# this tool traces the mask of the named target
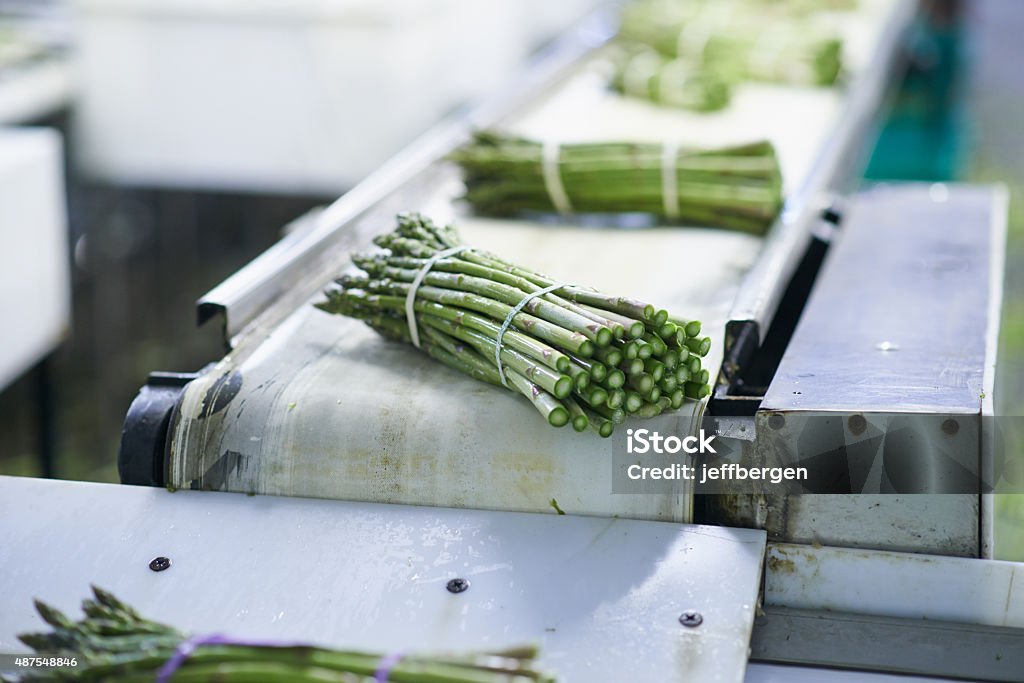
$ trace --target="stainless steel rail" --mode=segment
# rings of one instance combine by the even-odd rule
[[[308,227],[287,235],[247,265],[198,300],[198,323],[202,324],[217,317],[221,317],[225,342],[229,348],[235,336],[282,295],[295,287],[306,273],[306,265],[312,257],[330,248],[343,237],[347,227],[465,141],[472,132],[495,124],[510,112],[536,98],[557,84],[584,58],[609,40],[615,33],[614,15],[607,9],[592,15],[572,31],[540,53],[521,79],[511,88],[486,101],[468,113],[456,114],[429,131],[321,212]]]
[[[745,277],[731,314],[726,336],[726,350],[743,336],[743,327],[752,326],[758,345],[763,341],[786,287],[806,249],[815,226],[838,193],[848,190],[866,161],[866,150],[858,147],[878,123],[879,112],[892,86],[892,76],[899,62],[899,46],[918,9],[918,0],[903,0],[895,10],[870,64],[851,85],[838,126],[800,187],[788,197],[779,218],[769,231],[761,256]]]

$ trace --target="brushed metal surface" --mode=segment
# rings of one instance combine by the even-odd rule
[[[835,411],[854,413],[896,413],[981,414],[989,325],[990,271],[1003,269],[1002,255],[991,255],[993,214],[1006,209],[1001,189],[991,187],[908,185],[881,187],[860,196],[852,206],[762,404],[762,412]]]
[[[18,524],[0,524],[0,580],[0,652],[25,652],[14,634],[43,628],[31,605],[36,596],[75,616],[91,582],[112,591],[145,614],[191,633],[225,633],[240,637],[309,642],[384,652],[491,649],[527,643],[541,645],[541,664],[567,683],[597,681],[717,681],[735,683],[743,681],[765,550],[763,531],[546,514],[502,513],[184,491],[174,493],[152,488],[0,477],[0,519],[17,518]],[[698,628],[685,628],[678,620],[684,610],[697,610],[704,619]],[[453,595],[444,586],[454,577],[469,579],[469,590]],[[156,574],[147,565],[156,555],[171,558],[172,567]]]

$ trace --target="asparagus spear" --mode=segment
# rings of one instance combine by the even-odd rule
[[[16,677],[0,676],[4,682],[107,681],[153,683],[187,638],[173,628],[146,619],[107,592],[93,586],[93,597],[82,602],[85,617],[76,623],[45,603],[36,601],[36,610],[52,630],[46,633],[24,634],[18,638],[40,655],[75,658],[76,667],[31,670]],[[335,650],[320,647],[266,644],[214,637],[189,641],[194,647],[170,677],[174,683],[218,681],[229,683],[260,681],[268,683],[343,683],[375,677],[387,658],[379,653]],[[535,669],[536,648],[526,647],[506,651],[461,655],[407,655],[388,665],[387,680],[409,683],[460,683],[553,682],[554,678]]]

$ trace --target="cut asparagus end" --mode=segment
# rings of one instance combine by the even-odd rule
[[[622,388],[625,384],[626,378],[624,373],[618,369],[613,369],[604,380],[604,382],[609,388],[614,389]]]
[[[685,344],[691,353],[695,354],[701,357],[706,356],[711,347],[711,339],[708,337],[702,337],[700,338],[690,338],[686,340]]]
[[[708,385],[704,383],[692,382],[687,382],[685,385],[685,392],[687,397],[693,399],[701,399],[709,395],[710,389]]]
[[[606,402],[607,407],[614,410],[623,407],[625,400],[625,392],[619,388],[608,392],[608,398]]]
[[[553,393],[556,398],[563,399],[569,396],[573,389],[574,383],[571,377],[564,375],[555,382]]]
[[[677,409],[681,407],[686,395],[684,389],[680,388],[676,388],[675,390],[671,392],[670,397],[671,405],[672,409]]]
[[[548,423],[555,427],[563,427],[568,423],[570,418],[569,412],[562,404],[552,408],[548,414]]]
[[[623,355],[620,349],[613,347],[601,348],[595,353],[595,357],[603,363],[611,367],[616,367],[623,361]]]

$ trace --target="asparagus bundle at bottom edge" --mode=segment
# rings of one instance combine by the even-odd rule
[[[189,638],[169,626],[146,619],[110,593],[93,586],[93,597],[82,602],[84,618],[76,622],[52,607],[36,600],[37,612],[53,631],[19,635],[20,640],[46,659],[74,660],[74,664],[57,668],[27,668],[24,673],[0,676],[0,682],[13,683],[72,681],[117,681],[121,683],[174,683],[217,681],[225,683],[260,681],[267,683],[367,683],[387,680],[408,683],[553,683],[556,679],[533,668],[537,649],[526,647],[501,652],[454,655],[387,654],[337,650],[307,645],[262,643],[222,637]]]
[[[701,335],[701,322],[676,318],[651,304],[626,297],[613,296],[575,284],[564,284],[487,252],[462,246],[453,227],[442,227],[417,214],[402,214],[394,231],[377,237],[374,244],[387,250],[353,255],[352,262],[365,273],[340,277],[316,306],[324,311],[360,319],[386,338],[415,344],[436,360],[470,376],[524,395],[554,428],[570,424],[579,433],[590,427],[606,438],[629,415],[649,418],[680,407],[686,399],[701,400],[710,393],[709,373],[700,360],[710,351],[711,339]]]

